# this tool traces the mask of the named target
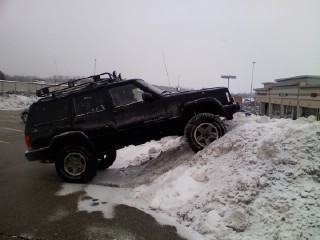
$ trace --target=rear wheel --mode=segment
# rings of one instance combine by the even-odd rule
[[[224,135],[226,132],[226,128],[224,124],[221,120],[219,116],[214,115],[210,113],[200,113],[190,119],[185,128],[185,134],[186,140],[190,148],[195,152],[201,150],[212,142]]]
[[[98,168],[99,170],[103,170],[111,166],[114,162],[116,158],[116,150],[112,150],[114,151],[109,151],[105,154],[102,155],[98,160]]]
[[[55,163],[56,170],[58,175],[66,182],[79,183],[84,183],[91,180],[95,176],[97,168],[97,162],[90,150],[81,145],[75,145],[69,145],[61,149],[58,154]]]

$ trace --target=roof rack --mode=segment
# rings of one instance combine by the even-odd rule
[[[41,97],[46,97],[50,96],[54,97],[60,94],[64,94],[70,92],[81,89],[88,86],[93,86],[97,84],[107,83],[111,83],[123,81],[121,74],[121,72],[118,76],[115,70],[112,74],[107,72],[78,79],[70,80],[69,81],[54,85],[45,87],[40,89],[36,91],[36,96]],[[50,89],[59,87],[60,86],[65,87],[57,90],[51,91],[50,90]],[[103,76],[105,75],[109,76],[105,78],[100,77]],[[83,81],[83,83],[82,83],[79,81]],[[80,84],[76,84],[79,83],[80,82]]]

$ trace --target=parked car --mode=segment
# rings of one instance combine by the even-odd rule
[[[43,98],[32,104],[29,110],[28,120],[25,129],[25,139],[28,149],[25,153],[26,158],[31,161],[38,160],[45,162],[54,162],[58,174],[65,182],[87,182],[95,176],[97,169],[104,169],[112,165],[116,158],[116,150],[132,144],[136,145],[171,135],[184,135],[189,146],[194,152],[201,150],[213,141],[225,134],[227,130],[221,117],[231,120],[235,112],[239,109],[239,105],[234,101],[227,88],[212,88],[193,91],[174,93],[163,91],[139,79],[122,80],[121,75],[105,73],[87,78],[70,81],[65,89],[50,92],[49,86],[38,90],[37,95]],[[66,82],[60,85],[65,86]],[[105,74],[107,78],[102,78]]]
[[[240,109],[237,111],[245,114],[245,116],[249,116],[253,114],[248,111],[243,109]]]
[[[29,108],[25,108],[27,109],[23,109],[20,114],[20,116],[23,122],[25,123],[27,120],[28,115],[29,111]]]

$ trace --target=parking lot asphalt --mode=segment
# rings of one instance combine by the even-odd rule
[[[88,213],[83,211],[78,211],[77,206],[80,196],[85,193],[80,192],[65,196],[58,196],[54,194],[61,189],[63,183],[57,175],[53,164],[44,164],[37,162],[28,162],[24,156],[24,152],[26,148],[24,141],[24,123],[20,120],[19,111],[8,111],[0,110],[0,240],[19,239],[55,240],[60,239],[68,240],[75,239],[79,240],[86,239],[133,239],[137,240],[150,239],[155,240],[170,239],[184,239],[177,235],[175,227],[158,224],[153,217],[135,208],[123,205],[120,205],[115,208],[115,216],[111,219],[105,219],[101,212]]]

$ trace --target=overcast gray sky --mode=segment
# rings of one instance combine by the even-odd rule
[[[171,86],[177,86],[179,81],[181,86],[192,88],[227,86],[227,80],[221,79],[221,75],[236,75],[237,79],[230,80],[230,92],[250,92],[253,61],[255,61],[253,88],[262,87],[262,82],[269,82],[275,79],[303,75],[320,75],[320,0],[314,0],[105,0],[0,0],[0,70],[9,75],[33,75],[41,77],[56,75],[93,75],[96,58],[96,73],[116,70],[127,78],[141,78],[153,84],[169,85],[162,54],[165,56]]]

